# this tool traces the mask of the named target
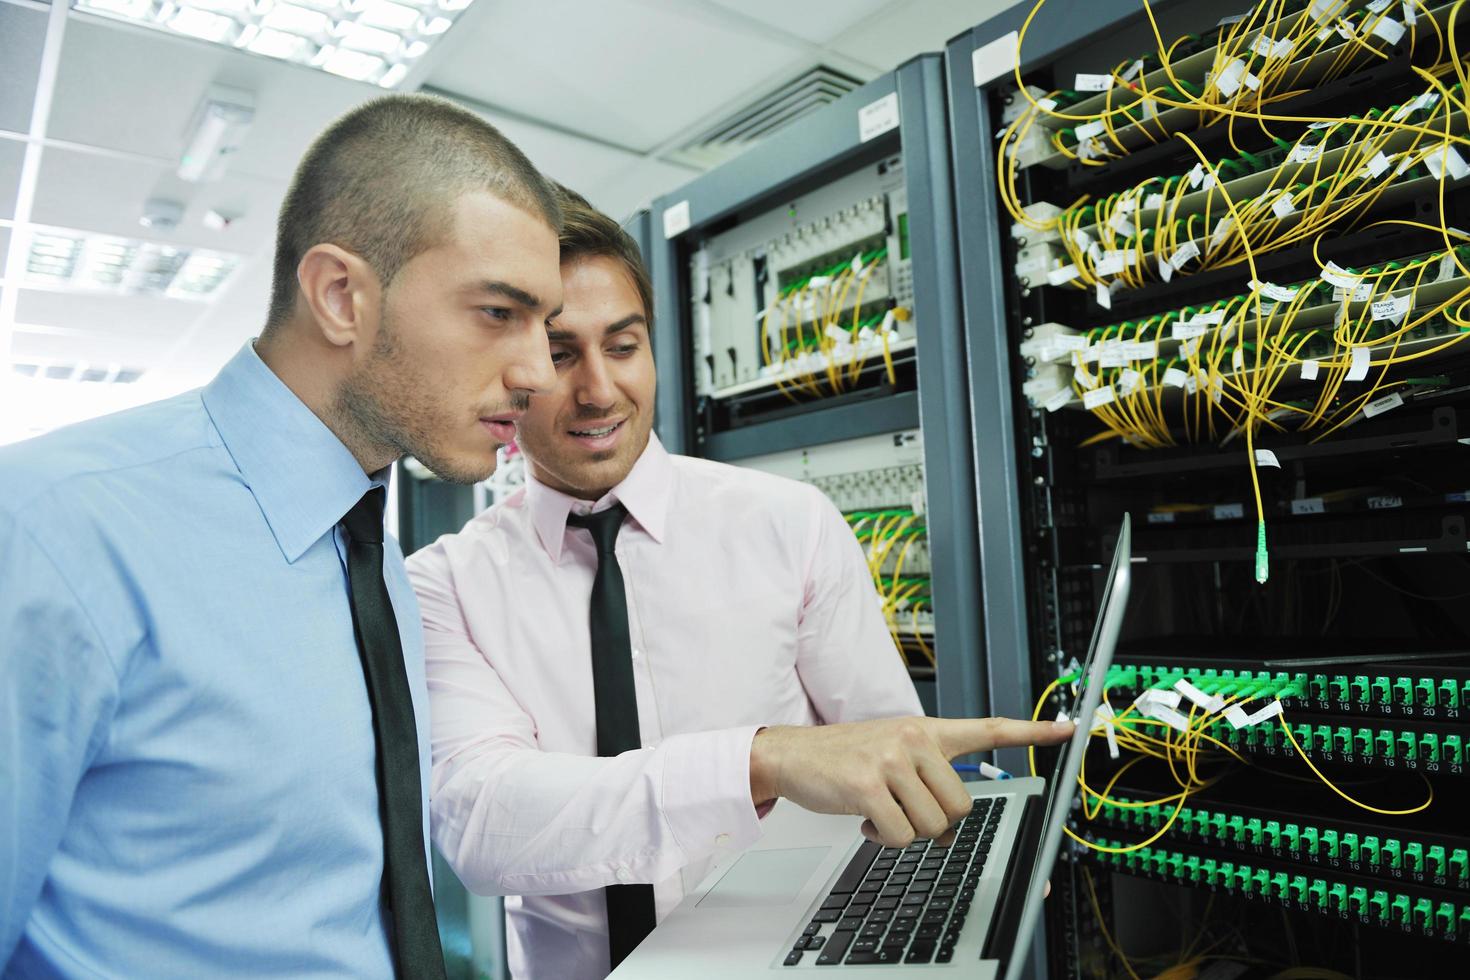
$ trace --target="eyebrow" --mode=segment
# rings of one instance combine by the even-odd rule
[[[646,318],[641,314],[633,313],[607,325],[603,332],[604,337],[611,336],[639,324],[647,325]],[[571,331],[552,329],[548,329],[548,340],[555,342],[564,342],[576,339],[576,335]]]
[[[514,285],[501,281],[485,281],[471,287],[475,292],[502,296],[524,307],[534,309],[541,306],[541,300],[535,295]]]

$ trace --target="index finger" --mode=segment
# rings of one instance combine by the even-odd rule
[[[1071,737],[1076,727],[1071,721],[1027,721],[1003,718],[984,718],[980,719],[933,719],[937,726],[936,738],[946,757],[952,759],[956,756],[993,749],[1032,745],[1055,745]]]

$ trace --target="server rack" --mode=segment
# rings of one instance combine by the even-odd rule
[[[669,449],[734,463],[923,428],[922,466],[927,499],[938,711],[945,715],[972,716],[984,712],[979,635],[975,516],[956,272],[942,58],[933,53],[913,59],[731,161],[654,202],[649,258],[659,318],[653,340],[660,372],[657,431]],[[696,393],[698,365],[691,257],[719,236],[797,201],[814,201],[835,183],[863,172],[885,174],[907,200],[906,261],[912,266],[913,366],[918,383],[873,386],[762,416],[717,418],[715,398]],[[874,107],[895,111],[890,121],[871,122]]]
[[[1029,717],[1036,699],[1086,645],[1117,518],[1130,511],[1135,523],[1134,599],[1108,694],[1118,711],[1141,694],[1195,681],[1259,707],[1277,699],[1282,717],[1264,725],[1210,728],[1250,765],[1222,767],[1222,780],[1176,805],[1136,806],[1158,783],[1140,777],[1073,830],[1116,854],[1073,844],[1053,875],[1046,967],[1057,976],[1123,976],[1134,970],[1114,952],[1157,953],[1182,931],[1249,955],[1241,976],[1268,976],[1291,959],[1354,976],[1430,976],[1463,970],[1463,944],[1470,939],[1470,842],[1464,828],[1464,685],[1470,678],[1464,603],[1443,598],[1470,591],[1465,555],[1468,340],[1454,344],[1456,327],[1431,318],[1401,340],[1433,355],[1422,371],[1390,376],[1400,397],[1381,410],[1366,400],[1346,426],[1319,440],[1290,431],[1257,433],[1255,461],[1235,442],[1143,448],[1116,440],[1082,445],[1101,428],[1092,409],[1063,404],[1088,390],[1067,371],[1050,407],[1051,338],[1076,332],[1099,347],[1119,321],[1162,329],[1182,308],[1239,310],[1226,300],[1252,276],[1241,267],[1143,272],[1102,306],[1089,294],[1067,293],[1067,256],[1018,278],[1036,242],[1018,240],[999,197],[998,133],[1030,101],[1016,92],[1016,35],[1034,9],[1028,2],[957,37],[946,47],[957,222],[966,329],[991,707]],[[1465,28],[1443,4],[1333,3],[1278,3],[1272,28],[1245,35],[1241,70],[1216,47],[1252,13],[1181,3],[1151,5],[1164,44],[1189,33],[1197,66],[1242,82],[1273,56],[1304,61],[1341,40],[1377,52],[1339,75],[1314,76],[1266,112],[1324,119],[1419,119],[1429,114],[1411,96],[1434,52],[1414,42],[1453,35],[1464,51]],[[1359,214],[1327,226],[1320,242],[1262,250],[1251,295],[1281,282],[1367,323],[1369,301],[1347,286],[1313,283],[1319,267],[1348,269],[1377,283],[1437,246],[1412,223],[1464,227],[1468,183],[1443,164],[1418,171],[1422,158],[1384,180],[1423,180],[1419,192],[1383,191]],[[1031,21],[1018,66],[1035,99],[1058,93],[1062,112],[1089,99],[1074,72],[1149,85],[1153,62],[1130,72],[1132,58],[1156,48],[1142,2],[1046,2]],[[1087,192],[1101,210],[1151,176],[1184,175],[1196,161],[1223,167],[1234,151],[1221,128],[1174,124],[1148,149],[1119,136],[1124,151],[1054,169],[1033,165],[1056,147],[1048,141],[1019,147],[1022,203],[1052,200],[1063,208]],[[1266,173],[1289,164],[1310,130],[1280,127],[1280,147],[1243,127],[1233,133]],[[1327,33],[1283,54],[1270,52],[1287,19],[1322,15]],[[1419,814],[1372,814],[1333,795],[1306,767],[1306,761],[1380,810],[1412,810],[1431,786],[1436,801]],[[1449,261],[1411,290],[1415,311],[1464,286]],[[1124,373],[1182,366],[1151,334],[1157,363],[1122,363],[1118,374],[1089,369],[1111,389],[1125,385]],[[1269,543],[1259,563],[1247,475],[1255,463]],[[1299,360],[1332,357],[1343,314],[1320,337],[1303,339]],[[1394,327],[1383,325],[1359,343],[1376,378]],[[1294,361],[1280,400],[1288,407],[1312,396]],[[1284,298],[1240,324],[1260,336]],[[1340,162],[1351,150],[1323,139],[1315,157]],[[1068,702],[1065,682],[1041,707],[1045,717]],[[1444,112],[1445,132],[1464,133],[1464,116]],[[1108,753],[1098,744],[1088,758],[1107,773]],[[1244,935],[1215,934],[1223,915]],[[1077,119],[1061,141],[1075,152]],[[1395,164],[1404,147],[1384,137]],[[1356,180],[1378,179],[1374,160]],[[1203,147],[1196,156],[1178,131]]]

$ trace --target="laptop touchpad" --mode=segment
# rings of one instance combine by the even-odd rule
[[[788,904],[796,897],[829,852],[828,846],[807,848],[759,850],[745,853],[696,905],[701,908],[729,908]]]

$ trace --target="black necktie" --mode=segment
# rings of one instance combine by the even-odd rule
[[[349,590],[354,629],[371,704],[376,751],[380,813],[384,836],[385,888],[398,978],[417,980],[443,980],[445,974],[425,856],[417,730],[397,624],[383,576],[384,546],[383,516],[385,491],[377,486],[366,493],[341,521],[347,540]]]
[[[598,755],[606,757],[641,748],[626,595],[623,578],[614,547],[626,510],[620,503],[603,511],[585,516],[569,515],[568,526],[588,529],[597,548],[599,563],[592,589],[589,620],[590,628]],[[604,891],[608,916],[611,965],[614,969],[651,932],[656,923],[653,885],[609,885]]]

